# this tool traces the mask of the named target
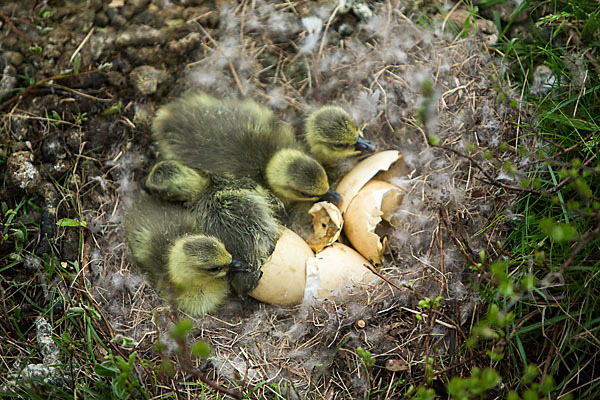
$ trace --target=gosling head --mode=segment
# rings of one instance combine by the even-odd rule
[[[362,132],[357,128],[355,122],[348,112],[341,107],[328,105],[320,108],[313,113],[307,118],[306,125],[306,139],[311,151],[320,162],[327,163],[333,163],[345,158],[362,153],[371,153],[375,152],[377,148],[376,144],[367,140],[362,136]]]
[[[330,189],[326,172],[320,164],[314,159],[301,151],[293,149],[285,148],[275,153],[269,162],[266,169],[266,179],[271,189],[277,197],[286,202],[301,201],[315,201],[321,199],[337,204],[341,203],[341,195]]]
[[[153,167],[145,182],[145,189],[151,194],[166,201],[186,201],[191,199],[197,194],[202,191],[207,184],[209,180],[208,176],[184,165],[174,160],[160,161]]]
[[[201,235],[190,235],[179,238],[175,241],[169,251],[168,258],[168,273],[171,280],[176,286],[185,287],[207,283],[214,280],[222,278],[230,271],[243,271],[247,272],[251,270],[249,266],[237,260],[233,259],[231,255],[220,241],[213,237]]]

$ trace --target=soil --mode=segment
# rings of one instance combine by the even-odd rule
[[[150,123],[157,108],[189,89],[203,90],[219,96],[251,97],[270,106],[301,135],[303,118],[321,104],[334,103],[347,108],[380,149],[401,149],[410,174],[391,179],[406,192],[403,206],[396,212],[400,222],[388,230],[390,249],[381,273],[404,289],[399,290],[386,283],[344,290],[323,302],[284,308],[235,297],[216,314],[196,321],[194,336],[206,340],[215,348],[212,357],[198,365],[219,383],[233,378],[246,390],[261,382],[288,382],[289,398],[298,393],[331,398],[361,398],[370,390],[385,396],[387,382],[398,378],[417,383],[424,373],[424,355],[447,355],[451,364],[466,326],[474,320],[478,297],[469,282],[479,280],[454,242],[456,238],[467,245],[467,253],[476,255],[504,236],[502,229],[486,230],[499,210],[506,208],[514,198],[506,188],[489,185],[481,170],[497,175],[497,166],[482,156],[487,149],[503,159],[519,159],[502,145],[521,140],[516,124],[528,117],[526,110],[513,107],[498,94],[517,95],[501,87],[498,69],[480,37],[457,38],[439,25],[438,31],[425,31],[403,14],[408,10],[381,3],[372,4],[373,16],[365,22],[353,12],[334,11],[336,3],[301,1],[292,3],[204,1],[168,2],[156,0],[60,2],[27,0],[0,6],[2,123],[2,212],[26,198],[32,205],[20,220],[28,231],[21,262],[2,272],[1,283],[4,297],[23,313],[20,329],[27,332],[41,311],[53,304],[56,318],[82,298],[98,309],[106,324],[106,334],[133,337],[139,355],[156,365],[161,359],[152,347],[159,336],[164,342],[170,322],[152,315],[166,306],[132,262],[123,238],[122,214],[157,155],[150,140]],[[435,318],[415,319],[422,298],[445,298]],[[473,160],[427,145],[427,134],[435,134],[443,145],[464,153],[474,143]],[[425,79],[434,82],[433,104],[424,107],[424,124],[418,122]],[[355,353],[359,346],[372,352],[378,368],[366,369]],[[30,282],[33,293],[43,292],[40,305],[31,304],[16,283]],[[1,259],[8,260],[12,241],[2,242]],[[171,391],[170,385],[152,388],[157,396]],[[40,260],[58,264],[51,274]],[[70,221],[85,221],[85,227],[68,226]],[[17,335],[13,327],[6,327],[2,334]],[[266,384],[256,395],[269,393]],[[151,379],[140,369],[141,381]],[[502,177],[510,187],[514,177]]]

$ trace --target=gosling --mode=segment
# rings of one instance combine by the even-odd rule
[[[159,110],[152,126],[153,137],[162,156],[167,159],[177,160],[189,167],[220,175],[228,174],[236,178],[249,178],[269,189],[286,204],[301,201],[315,201],[321,199],[337,203],[341,201],[340,195],[329,188],[328,176],[320,163],[304,152],[295,138],[289,125],[279,120],[271,110],[251,100],[220,100],[204,93],[190,93],[164,106]]]
[[[175,302],[178,308],[194,317],[201,317],[207,313],[214,312],[225,300],[229,293],[229,284],[227,274],[234,271],[244,271],[249,268],[243,263],[233,258],[221,241],[213,237],[199,233],[196,219],[192,213],[175,204],[162,202],[142,192],[138,196],[133,206],[126,216],[125,223],[127,240],[134,260],[148,275],[152,283],[162,296]]]
[[[318,109],[307,118],[305,124],[305,138],[311,152],[319,162],[326,166],[334,164],[349,157],[364,153],[374,153],[377,149],[376,144],[364,138],[361,130],[357,128],[354,120],[347,111],[338,106],[326,105]]]
[[[160,161],[152,169],[145,182],[145,189],[155,196],[168,201],[183,201],[186,208],[192,211],[201,232],[218,238],[233,256],[248,265],[249,270],[230,273],[231,286],[238,295],[245,295],[256,287],[261,276],[261,267],[271,254],[282,231],[276,215],[282,212],[282,204],[265,189],[248,178],[235,179],[230,177],[220,176],[194,170],[174,160]]]

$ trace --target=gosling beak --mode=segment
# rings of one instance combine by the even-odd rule
[[[252,268],[246,263],[240,260],[236,259],[232,259],[231,263],[229,265],[229,270],[233,272],[251,272]]]
[[[338,206],[341,204],[342,200],[342,195],[337,192],[333,190],[329,189],[325,194],[320,197],[320,200],[327,201],[332,203]]]
[[[377,149],[377,145],[361,136],[359,136],[357,141],[354,146],[356,150],[358,150],[365,153],[372,153],[376,151]]]

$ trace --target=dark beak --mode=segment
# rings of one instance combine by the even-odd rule
[[[361,136],[359,136],[357,141],[354,146],[356,150],[358,150],[364,153],[372,153],[376,151],[377,149],[377,145]]]
[[[327,201],[332,203],[338,206],[340,205],[342,201],[342,195],[335,191],[330,189],[325,194],[320,197],[320,200]]]
[[[252,268],[246,263],[242,261],[236,259],[232,259],[232,261],[229,265],[229,267],[230,271],[235,272],[251,272]]]

